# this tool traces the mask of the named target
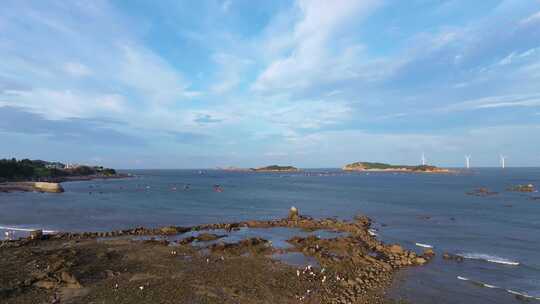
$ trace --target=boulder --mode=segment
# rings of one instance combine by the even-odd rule
[[[435,256],[435,252],[430,248],[428,248],[424,250],[423,255],[426,257],[430,258],[434,256]]]
[[[36,282],[35,281],[34,286],[35,286],[39,288],[48,289],[53,289],[57,287],[57,285],[54,281],[46,280],[41,280]]]
[[[33,187],[39,191],[51,193],[60,193],[64,192],[64,190],[62,186],[58,183],[42,182],[36,182]]]
[[[41,240],[43,237],[43,231],[41,230],[35,230],[30,232],[30,236],[29,236],[31,240]]]
[[[388,249],[391,253],[395,254],[399,254],[403,253],[403,249],[400,245],[394,244],[395,245],[391,245]]]
[[[293,206],[289,209],[288,219],[293,220],[297,220],[299,217],[299,212],[297,208]]]
[[[64,270],[61,274],[61,278],[63,282],[65,282],[68,288],[82,288],[82,287],[78,280],[71,274],[65,271]]]

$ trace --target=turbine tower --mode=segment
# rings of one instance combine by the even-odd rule
[[[422,152],[422,158],[421,156],[422,165],[426,165],[426,160],[424,152]]]
[[[465,157],[466,163],[466,168],[469,169],[470,167],[470,161],[471,157],[470,155],[466,155]]]
[[[500,160],[501,166],[504,170],[505,167],[505,162],[506,156],[505,156],[501,154],[500,156]]]

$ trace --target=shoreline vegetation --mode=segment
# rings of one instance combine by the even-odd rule
[[[46,235],[39,231],[33,231],[28,238],[0,242],[0,266],[3,274],[0,280],[0,296],[4,303],[40,303],[44,302],[67,303],[111,302],[121,299],[121,303],[284,303],[395,303],[385,297],[385,290],[390,287],[394,273],[404,267],[424,265],[435,255],[430,248],[421,253],[406,250],[396,244],[385,244],[370,233],[371,219],[358,215],[351,221],[342,221],[334,218],[320,219],[299,215],[298,210],[292,207],[287,218],[280,219],[211,224],[188,227],[171,226],[159,228],[138,228],[106,232],[60,233]],[[260,237],[245,238],[235,242],[225,243],[219,239],[240,229],[270,229],[275,227],[294,228],[306,231],[326,231],[337,232],[335,237],[324,239],[314,235],[290,237],[285,248],[275,247],[270,241]],[[296,266],[277,261],[275,255],[297,253],[315,260],[315,265]]]
[[[343,167],[342,170],[347,171],[356,171],[379,172],[399,172],[422,173],[451,173],[451,171],[447,169],[441,168],[431,165],[418,165],[414,166],[406,165],[394,165],[385,163],[371,162],[353,162],[355,163],[348,164]]]
[[[12,192],[16,191],[31,192],[35,191],[39,192],[60,193],[64,191],[60,183],[71,181],[82,181],[96,179],[111,179],[128,177],[129,175],[116,173],[116,170],[99,166],[75,165],[67,165],[57,162],[50,162],[39,160],[32,160],[26,159],[18,160],[14,159],[0,159],[0,192]]]

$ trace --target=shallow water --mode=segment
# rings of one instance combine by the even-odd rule
[[[21,193],[0,194],[0,226],[67,231],[103,231],[140,226],[190,225],[257,219],[283,218],[291,205],[298,207],[301,213],[317,217],[336,217],[350,219],[358,212],[372,217],[378,237],[387,242],[397,242],[419,252],[424,249],[415,243],[433,246],[438,256],[429,266],[412,268],[400,274],[402,286],[391,293],[395,296],[408,298],[416,303],[432,303],[435,298],[441,303],[520,303],[506,288],[540,298],[540,200],[531,200],[537,193],[528,194],[504,191],[511,185],[532,183],[540,187],[540,168],[507,169],[478,169],[455,175],[435,175],[378,173],[362,174],[344,174],[336,170],[312,170],[309,175],[301,173],[284,174],[206,171],[201,174],[196,170],[155,170],[133,171],[139,177],[130,179],[64,183],[66,193],[60,194]],[[501,193],[488,197],[469,196],[464,193],[482,186]],[[445,251],[470,257],[462,263],[441,260],[440,256]],[[470,281],[497,286],[501,289],[482,287]],[[215,183],[223,186],[224,192],[214,192]],[[501,264],[505,261],[520,263],[516,265]],[[472,281],[459,280],[458,275]],[[190,184],[189,189],[184,191],[185,184]]]

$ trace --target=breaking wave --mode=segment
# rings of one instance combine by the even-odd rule
[[[540,300],[540,297],[531,296],[525,292],[516,291],[511,289],[507,289],[493,285],[478,281],[472,280],[466,277],[461,276],[457,276],[457,279],[465,281],[468,281],[475,285],[484,287],[492,289],[499,289],[514,295],[523,297],[529,299],[531,299]]]
[[[23,228],[4,226],[0,226],[0,230],[14,231],[31,232],[36,230],[40,230],[40,228]],[[48,230],[42,230],[43,233],[47,233],[50,234],[55,233],[58,231]]]
[[[519,262],[496,256],[488,255],[489,254],[473,253],[464,253],[460,254],[456,254],[466,259],[482,260],[488,262],[501,264],[515,266],[520,265],[520,263]]]

